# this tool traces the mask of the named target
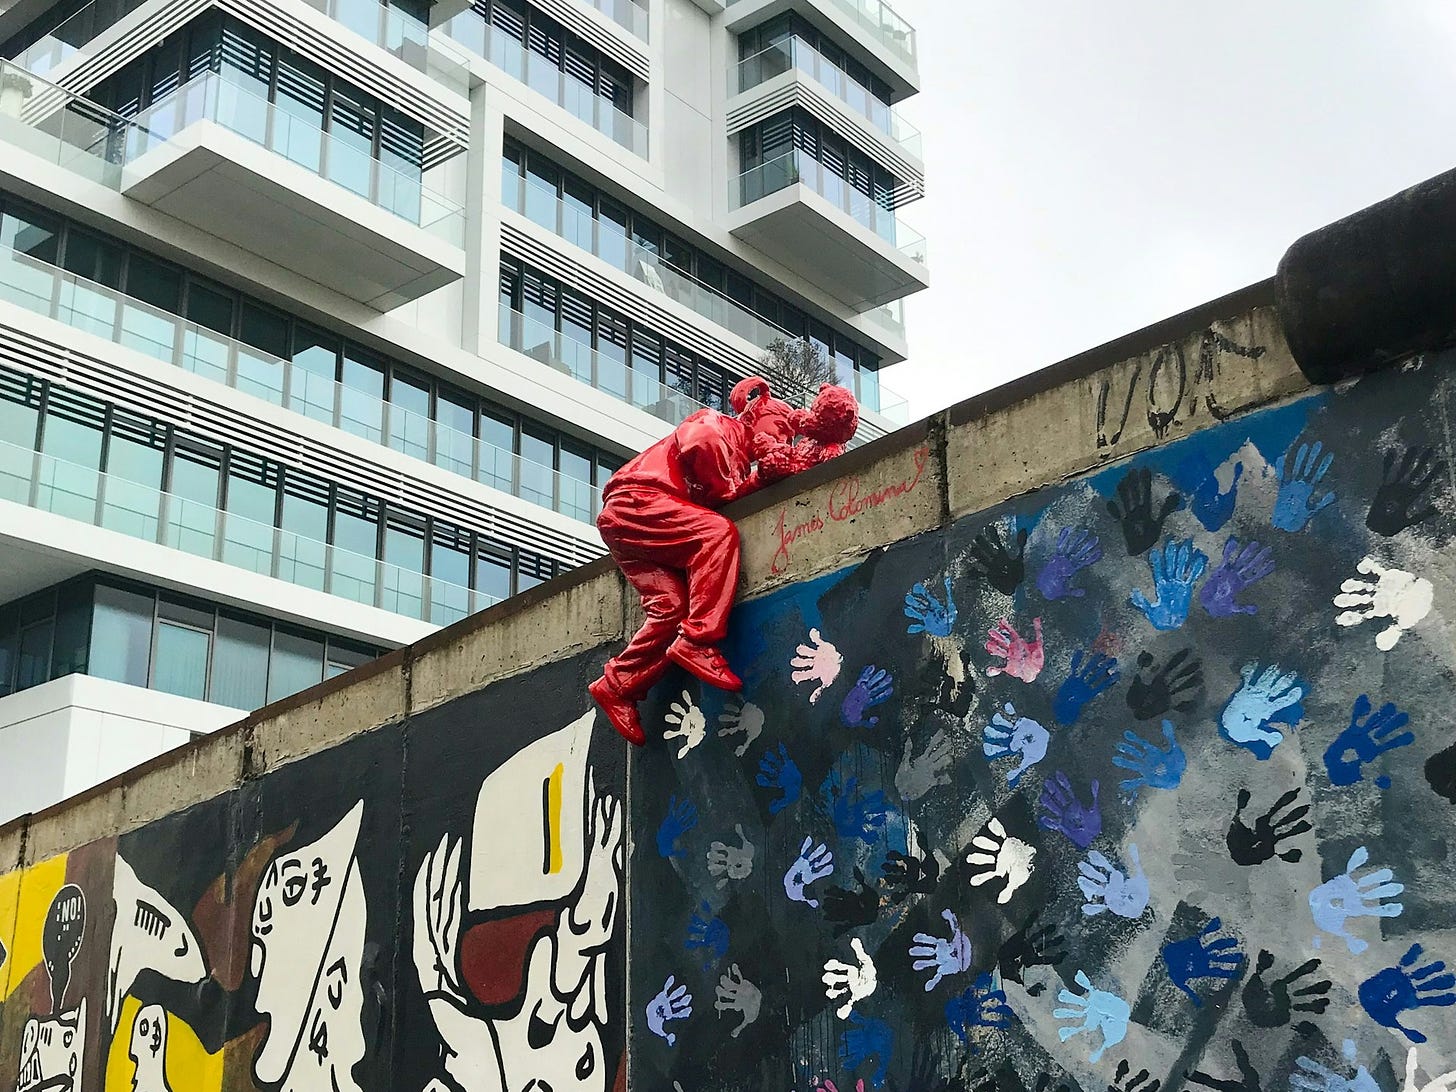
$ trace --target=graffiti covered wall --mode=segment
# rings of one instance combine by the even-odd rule
[[[1233,419],[1107,468],[870,554],[862,563],[739,606],[728,655],[747,683],[741,702],[673,676],[643,716],[667,738],[633,757],[630,1009],[631,1086],[646,1090],[1021,1090],[1393,1092],[1456,1068],[1456,859],[1456,746],[1449,709],[1453,667],[1451,538],[1456,526],[1449,439],[1456,359],[1448,354]]]
[[[624,766],[620,749],[596,732],[583,688],[601,661],[590,655],[545,667],[287,765],[218,798],[0,878],[0,1081],[19,1092],[276,1090],[332,1092],[426,1089],[456,1092],[607,1092],[622,1080]]]

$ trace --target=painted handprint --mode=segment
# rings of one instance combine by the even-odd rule
[[[1250,751],[1260,760],[1269,760],[1273,751],[1285,738],[1283,732],[1273,726],[1277,723],[1289,728],[1297,725],[1304,715],[1302,700],[1309,691],[1294,672],[1286,672],[1279,665],[1250,662],[1241,668],[1241,685],[1231,696],[1219,715],[1220,734],[1229,741]]]
[[[739,735],[743,736],[743,741],[734,749],[735,756],[741,758],[762,733],[765,722],[764,711],[752,701],[730,701],[718,718],[719,727],[716,735],[723,739]]]
[[[1073,653],[1068,677],[1059,688],[1054,704],[1054,713],[1059,723],[1070,726],[1076,722],[1085,706],[1120,680],[1116,658],[1080,649]]]
[[[1288,532],[1302,531],[1317,513],[1334,502],[1336,498],[1333,490],[1327,490],[1316,500],[1315,495],[1334,460],[1334,452],[1326,453],[1321,460],[1322,442],[1316,441],[1312,444],[1300,443],[1296,452],[1293,445],[1277,460],[1274,468],[1280,482],[1271,520],[1273,527]],[[1288,460],[1292,451],[1295,455],[1293,463]]]
[[[1227,463],[1216,470],[1208,472],[1194,491],[1190,504],[1191,511],[1207,531],[1216,531],[1223,527],[1232,516],[1236,502],[1238,486],[1244,470],[1243,461],[1235,461],[1231,466]],[[1221,479],[1226,477],[1228,481],[1227,489],[1223,485]]]
[[[1446,473],[1446,463],[1437,458],[1433,447],[1408,446],[1398,461],[1396,448],[1386,451],[1381,483],[1375,494],[1365,521],[1370,530],[1383,536],[1390,537],[1431,517],[1437,510],[1435,504],[1425,502],[1424,495],[1436,480]]]
[[[1006,595],[1013,595],[1025,577],[1024,550],[1028,537],[1028,529],[1018,529],[1015,536],[1016,552],[1012,553],[1003,540],[998,524],[992,523],[981,530],[971,542],[967,570],[978,576],[996,590]]]
[[[1066,1007],[1055,1009],[1052,1016],[1059,1021],[1072,1021],[1058,1029],[1059,1039],[1064,1042],[1078,1035],[1101,1032],[1102,1040],[1088,1058],[1094,1064],[1100,1061],[1107,1049],[1122,1042],[1126,1036],[1131,1010],[1129,1004],[1116,994],[1096,988],[1083,970],[1077,970],[1074,981],[1086,992],[1079,994],[1063,987],[1059,992],[1058,999]]]
[[[758,786],[778,792],[779,796],[769,803],[769,814],[775,815],[798,801],[802,793],[803,783],[801,771],[788,753],[785,745],[781,743],[776,751],[771,748],[766,751],[760,760],[759,771],[755,779]]]
[[[1034,870],[1035,847],[1020,839],[1009,835],[998,818],[993,815],[972,841],[972,851],[966,855],[966,862],[978,870],[970,876],[970,884],[977,887],[996,879],[1004,880],[1003,888],[996,900],[1004,906],[1029,879]]]
[[[1186,621],[1191,607],[1194,586],[1207,568],[1208,556],[1194,547],[1191,538],[1179,542],[1169,537],[1162,548],[1154,546],[1147,556],[1154,584],[1154,600],[1150,602],[1141,588],[1135,588],[1129,598],[1130,603],[1144,614],[1150,624],[1160,631],[1176,630]]]
[[[1033,618],[1034,637],[1029,641],[1022,637],[1005,617],[990,628],[985,646],[987,652],[1004,660],[1005,664],[989,666],[986,670],[987,676],[1009,675],[1028,683],[1033,682],[1044,666],[1041,618]]]
[[[834,870],[833,856],[827,846],[821,843],[816,846],[812,836],[805,836],[798,857],[786,872],[783,883],[786,895],[792,901],[803,903],[816,909],[821,905],[818,900],[809,896],[805,890],[812,884],[831,875]]]
[[[757,1021],[761,1010],[762,994],[758,987],[743,976],[738,965],[734,963],[720,978],[716,991],[715,1010],[720,1018],[726,1012],[738,1013],[740,1018],[738,1025],[730,1032],[731,1037],[737,1038],[745,1028]]]
[[[1238,1079],[1216,1078],[1205,1072],[1198,1070],[1188,1073],[1188,1082],[1211,1089],[1215,1092],[1262,1092],[1261,1078],[1257,1070],[1252,1066],[1246,1049],[1240,1040],[1234,1039],[1230,1043],[1239,1071]]]
[[[922,857],[907,855],[890,849],[882,866],[882,875],[892,902],[896,904],[901,903],[912,894],[930,894],[935,891],[940,877],[940,864],[932,854],[927,853]]]
[[[730,933],[728,925],[714,913],[708,901],[703,901],[690,918],[684,947],[690,950],[699,949],[703,951],[705,970],[726,956],[730,941]]]
[[[1065,527],[1060,531],[1055,549],[1036,576],[1036,584],[1043,597],[1052,601],[1067,598],[1082,598],[1086,590],[1074,584],[1077,574],[1097,563],[1103,556],[1099,538],[1084,529]]]
[[[1401,1031],[1411,1041],[1418,1044],[1428,1042],[1425,1034],[1400,1022],[1402,1015],[1426,1007],[1447,1007],[1456,1005],[1456,975],[1448,972],[1444,961],[1435,961],[1420,965],[1423,958],[1423,946],[1415,942],[1395,966],[1387,967],[1361,983],[1357,993],[1362,1006],[1370,1017],[1383,1027]]]
[[[983,754],[990,760],[1020,756],[1020,763],[1007,773],[1008,786],[1014,787],[1029,768],[1045,757],[1050,735],[1044,727],[1030,718],[1018,716],[1014,706],[1008,702],[1003,707],[1003,711],[995,714],[983,730]]]
[[[1099,806],[1099,782],[1094,779],[1090,785],[1091,801],[1085,805],[1079,798],[1065,771],[1057,770],[1053,776],[1045,781],[1039,803],[1043,813],[1039,818],[1039,825],[1044,829],[1062,833],[1080,849],[1087,849],[1102,831],[1102,818]]]
[[[1175,491],[1166,496],[1155,515],[1152,497],[1152,473],[1147,467],[1132,469],[1122,478],[1117,487],[1117,500],[1108,502],[1107,511],[1120,524],[1129,556],[1138,556],[1154,545],[1162,534],[1163,526],[1170,515],[1182,506],[1182,495]]]
[[[791,681],[796,684],[813,681],[816,685],[809,698],[811,704],[816,704],[826,688],[832,685],[837,679],[843,664],[843,657],[832,643],[825,641],[817,628],[810,628],[808,644],[797,645],[795,656],[791,660]]]
[[[1342,627],[1354,627],[1370,621],[1389,619],[1390,624],[1375,636],[1375,645],[1382,651],[1391,651],[1406,632],[1422,621],[1430,613],[1434,600],[1434,587],[1430,581],[1403,570],[1386,567],[1367,555],[1357,565],[1357,572],[1375,580],[1350,578],[1342,582],[1340,592],[1333,598],[1333,604],[1341,609],[1334,620]]]
[[[849,1072],[857,1071],[869,1061],[875,1061],[875,1068],[870,1077],[870,1084],[876,1088],[883,1087],[893,1058],[893,1033],[889,1024],[882,1020],[864,1017],[860,1013],[854,1012],[849,1015],[848,1026],[841,1036],[838,1054],[842,1066]]]
[[[1271,574],[1275,567],[1271,549],[1253,540],[1241,548],[1239,538],[1231,535],[1226,541],[1221,564],[1211,573],[1199,591],[1199,601],[1210,616],[1217,618],[1231,617],[1236,614],[1253,614],[1257,612],[1257,606],[1239,603],[1240,596],[1253,584]]]
[[[944,576],[945,597],[943,601],[921,583],[916,583],[906,595],[904,602],[904,615],[912,621],[907,628],[907,634],[925,633],[933,637],[948,637],[952,633],[957,616],[957,609],[953,599],[951,577]]]
[[[1303,1055],[1296,1058],[1296,1069],[1290,1074],[1290,1089],[1294,1092],[1381,1092],[1379,1084],[1363,1065],[1358,1066],[1354,1077],[1348,1077],[1313,1059]],[[1345,1053],[1349,1061],[1354,1061],[1354,1042],[1347,1039]]]
[[[1127,874],[1116,868],[1106,856],[1095,850],[1091,851],[1085,861],[1079,863],[1080,876],[1077,883],[1086,899],[1082,909],[1085,916],[1097,916],[1108,911],[1118,916],[1134,920],[1142,916],[1148,905],[1150,897],[1149,883],[1141,867],[1137,845],[1133,844],[1128,846],[1128,857],[1131,867]]]
[[[1171,721],[1163,720],[1162,725],[1165,746],[1161,748],[1130,731],[1124,732],[1124,742],[1118,744],[1112,759],[1113,764],[1135,774],[1119,783],[1125,798],[1135,799],[1144,787],[1172,790],[1180,784],[1187,765],[1186,754],[1176,740],[1175,728]]]
[[[1434,1076],[1424,1085],[1419,1083],[1420,1062],[1417,1049],[1411,1046],[1407,1055],[1405,1080],[1402,1092],[1456,1092],[1456,1068],[1441,1075]]]
[[[851,938],[850,944],[855,960],[855,964],[848,964],[836,959],[829,959],[824,965],[822,978],[827,1000],[832,1004],[837,1003],[836,1016],[841,1020],[847,1020],[855,1004],[873,994],[878,986],[876,967],[859,938]]]
[[[1107,1092],[1159,1092],[1162,1086],[1161,1080],[1151,1078],[1150,1070],[1142,1069],[1134,1074],[1127,1059],[1121,1059],[1115,1071],[1114,1080]]]
[[[669,1047],[676,1044],[676,1035],[665,1026],[671,1021],[689,1019],[692,1014],[692,996],[685,985],[676,985],[675,976],[669,975],[659,993],[649,1002],[646,1011],[647,1028],[655,1035],[665,1040]]]
[[[1025,971],[1040,966],[1054,967],[1066,959],[1068,942],[1066,934],[1055,924],[1045,924],[1042,919],[1043,909],[1039,908],[1033,911],[1018,931],[1005,941],[997,953],[997,967],[1002,979],[1025,984]],[[1027,986],[1027,993],[1037,997],[1046,989],[1042,983]]]
[[[1262,949],[1257,959],[1255,973],[1245,987],[1242,997],[1243,1005],[1251,1023],[1265,1029],[1288,1026],[1295,1012],[1323,1014],[1330,1003],[1331,980],[1324,979],[1304,984],[1303,980],[1317,973],[1322,965],[1320,959],[1311,959],[1278,978],[1266,977],[1268,972],[1273,969],[1275,960],[1271,952]]]
[[[903,803],[908,803],[924,796],[934,787],[950,785],[951,780],[949,771],[953,756],[952,740],[945,728],[938,728],[922,751],[916,754],[913,740],[907,738],[902,760],[895,775],[895,787]]]
[[[932,972],[924,985],[925,992],[931,992],[945,977],[962,973],[969,969],[972,957],[971,942],[961,929],[954,911],[947,909],[941,912],[950,935],[944,939],[921,931],[913,935],[913,943],[908,949],[914,971]]]
[[[1190,983],[1201,979],[1233,980],[1237,978],[1244,959],[1236,939],[1228,936],[1216,937],[1222,927],[1221,919],[1214,916],[1196,936],[1166,944],[1161,952],[1170,980],[1191,999],[1196,1008],[1204,1003]]]
[[[1159,719],[1172,710],[1185,713],[1194,709],[1203,699],[1203,676],[1202,661],[1192,655],[1192,648],[1184,648],[1175,653],[1160,666],[1149,651],[1140,652],[1137,660],[1138,670],[1129,686],[1126,701],[1134,717],[1139,720]]]
[[[1404,908],[1401,903],[1385,902],[1404,892],[1404,885],[1396,882],[1391,868],[1377,868],[1359,877],[1354,874],[1369,862],[1369,850],[1362,845],[1352,853],[1344,872],[1319,885],[1309,894],[1309,903],[1315,924],[1321,931],[1344,939],[1351,954],[1360,954],[1368,948],[1368,942],[1351,934],[1347,927],[1348,919],[1362,917],[1391,918],[1400,916]],[[1314,944],[1319,947],[1320,941],[1317,937]]]
[[[675,726],[674,730],[663,732],[663,739],[682,739],[684,743],[678,748],[677,759],[683,759],[693,749],[703,742],[706,732],[706,721],[702,710],[695,705],[689,692],[684,690],[681,696],[681,701],[673,701],[665,718],[668,723]]]
[[[834,935],[839,936],[851,929],[872,924],[877,920],[880,903],[878,891],[868,883],[861,869],[856,866],[853,870],[854,888],[830,887],[823,892],[822,902],[826,920],[834,925]]]
[[[684,856],[686,851],[677,844],[682,836],[696,827],[698,819],[697,809],[690,799],[673,796],[669,799],[667,813],[658,828],[656,835],[656,844],[659,855],[665,859]]]
[[[1256,818],[1251,828],[1244,822],[1243,811],[1251,801],[1251,793],[1245,789],[1239,791],[1234,815],[1226,835],[1226,843],[1232,860],[1242,866],[1254,866],[1270,860],[1277,855],[1286,862],[1298,862],[1302,857],[1302,850],[1297,847],[1279,851],[1280,844],[1314,829],[1306,817],[1310,811],[1310,805],[1304,804],[1282,814],[1277,814],[1298,800],[1299,788],[1286,791],[1263,815]]]
[[[867,793],[862,793],[857,776],[843,777],[837,769],[832,769],[819,790],[827,811],[840,837],[846,839],[856,839],[868,845],[873,844],[885,823],[890,807],[882,790],[876,789]]]
[[[742,881],[752,873],[756,847],[747,838],[742,825],[738,824],[734,828],[740,844],[736,846],[716,840],[711,843],[706,855],[707,868],[710,875],[716,879],[718,889],[724,889],[730,881]]]
[[[855,684],[846,695],[841,706],[841,715],[846,726],[866,728],[875,726],[879,720],[878,716],[867,716],[868,710],[887,701],[893,695],[893,680],[887,671],[870,664],[862,670]]]
[[[945,1014],[948,1025],[963,1045],[970,1045],[972,1028],[1007,1029],[1016,1021],[1015,1014],[1007,1002],[1006,995],[989,973],[984,973],[960,994],[946,1002]]]
[[[1352,785],[1363,779],[1363,767],[1385,753],[1413,743],[1416,737],[1412,731],[1399,731],[1408,724],[1409,716],[1390,702],[1372,713],[1372,704],[1367,694],[1360,694],[1354,703],[1350,723],[1332,742],[1324,753],[1324,762],[1332,784],[1338,786]],[[1389,779],[1383,776],[1375,780],[1381,787],[1389,786]]]

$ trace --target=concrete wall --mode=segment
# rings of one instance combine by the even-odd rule
[[[1452,359],[1416,356],[1348,387],[1312,390],[1294,364],[1263,284],[948,411],[739,504],[746,577],[728,651],[749,684],[741,704],[673,673],[645,710],[654,739],[632,755],[596,719],[583,687],[638,616],[613,571],[591,566],[271,708],[52,810],[0,828],[0,1081],[22,1088],[647,1090],[1060,1087],[1141,1092],[1198,1083],[1222,1091],[1397,1089],[1409,1041],[1431,1075],[1456,1066],[1449,975],[1431,965],[1453,953],[1446,837],[1454,788],[1445,697],[1451,670],[1450,475],[1445,467],[1410,498],[1382,477],[1386,452],[1435,447],[1446,461]]]

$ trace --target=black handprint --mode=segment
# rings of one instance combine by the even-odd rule
[[[1158,1079],[1150,1079],[1150,1072],[1145,1068],[1132,1075],[1130,1064],[1126,1059],[1122,1059],[1116,1069],[1113,1083],[1109,1085],[1108,1092],[1159,1092],[1162,1082]]]
[[[1033,1092],[1076,1092],[1076,1084],[1064,1075],[1056,1079],[1051,1072],[1043,1072],[1038,1078],[1033,1088]],[[1059,1082],[1054,1090],[1051,1086],[1054,1078]]]
[[[997,955],[999,969],[1003,979],[1025,984],[1023,975],[1026,970],[1039,966],[1055,966],[1067,956],[1067,936],[1054,924],[1041,926],[1041,910],[1036,910],[1020,929],[1003,943]],[[1030,995],[1036,996],[1044,991],[1044,984],[1039,983],[1027,988]]]
[[[959,1086],[941,1072],[942,1056],[931,1042],[924,1042],[916,1046],[913,1054],[909,1079],[903,1086],[893,1078],[889,1081],[891,1092],[954,1092]],[[993,1083],[988,1090],[995,1088]]]
[[[1446,463],[1437,459],[1434,448],[1410,445],[1398,462],[1396,448],[1386,451],[1381,484],[1377,490],[1366,518],[1366,525],[1371,531],[1388,537],[1428,518],[1437,511],[1433,503],[1416,512],[1411,511],[1438,476],[1446,472]]]
[[[1122,478],[1117,487],[1118,500],[1108,502],[1107,510],[1120,523],[1129,556],[1141,555],[1159,540],[1166,519],[1182,505],[1183,497],[1176,491],[1169,493],[1155,517],[1152,502],[1152,474],[1149,468],[1138,468],[1130,471]]]
[[[857,888],[829,887],[821,897],[826,918],[835,925],[834,932],[836,936],[856,927],[872,924],[877,918],[880,902],[879,895],[876,889],[869,887],[860,868],[856,867],[853,872]]]
[[[1226,835],[1226,840],[1231,858],[1241,866],[1253,866],[1272,859],[1275,855],[1279,844],[1313,829],[1311,823],[1305,819],[1311,808],[1306,803],[1278,817],[1276,813],[1294,803],[1300,794],[1297,788],[1284,793],[1266,813],[1255,820],[1252,829],[1245,823],[1242,816],[1243,809],[1250,803],[1251,795],[1248,790],[1239,790],[1236,811]],[[1303,850],[1294,848],[1277,853],[1281,859],[1291,863],[1301,860]]]
[[[1266,950],[1261,950],[1256,965],[1256,971],[1243,991],[1243,1004],[1252,1024],[1264,1028],[1277,1028],[1289,1025],[1294,1011],[1323,1014],[1330,1003],[1329,993],[1333,983],[1328,979],[1314,982],[1292,991],[1290,986],[1316,972],[1322,965],[1319,959],[1311,959],[1280,978],[1269,980],[1264,976],[1274,965],[1274,955]]]
[[[1216,1092],[1262,1092],[1260,1076],[1250,1063],[1247,1052],[1240,1040],[1233,1039],[1231,1045],[1240,1074],[1239,1080],[1232,1080],[1215,1078],[1201,1071],[1194,1071],[1187,1074],[1188,1082],[1212,1089]]]
[[[1427,781],[1434,792],[1456,804],[1456,743],[1449,747],[1432,755],[1425,765],[1424,770]]]
[[[1150,652],[1139,653],[1137,661],[1138,671],[1127,690],[1126,701],[1136,720],[1148,720],[1163,717],[1172,709],[1187,713],[1202,701],[1203,678],[1201,659],[1191,658],[1192,648],[1185,648],[1176,653],[1159,668]]]
[[[1016,554],[1012,554],[1003,541],[998,524],[992,523],[980,531],[971,542],[967,570],[983,579],[999,592],[1010,596],[1016,591],[1025,577],[1024,550],[1028,537],[1027,528],[1018,529],[1016,536]]]
[[[892,902],[899,904],[912,894],[930,894],[936,889],[940,874],[940,865],[933,855],[927,852],[924,857],[909,856],[892,850],[887,853],[882,869],[882,874]]]

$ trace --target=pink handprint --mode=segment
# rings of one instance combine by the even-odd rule
[[[987,652],[1004,659],[1005,664],[987,667],[987,676],[1006,674],[1030,683],[1036,679],[1044,666],[1044,654],[1041,621],[1039,617],[1033,619],[1034,638],[1029,642],[1021,636],[1004,616],[989,630],[985,647]]]

